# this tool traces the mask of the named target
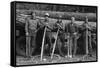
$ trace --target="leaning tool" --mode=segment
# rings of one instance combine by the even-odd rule
[[[47,27],[44,28],[44,33],[42,43],[41,53],[41,57],[40,59],[42,62],[43,56],[44,44],[46,32]]]
[[[53,49],[51,55],[51,60],[53,57],[55,49],[58,36],[59,30],[58,28],[55,40],[53,47]]]

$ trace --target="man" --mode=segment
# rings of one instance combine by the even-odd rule
[[[36,29],[39,29],[37,33],[37,39],[36,37],[37,42],[36,40],[37,46],[39,46],[37,49],[39,50],[39,54],[42,46],[43,41],[42,43],[43,39],[43,37],[45,28],[47,28],[45,34],[46,34],[45,37],[45,41],[43,42],[45,42],[44,46],[45,44],[44,49],[45,49],[46,46],[48,49],[47,51],[43,51],[46,53],[44,54],[50,55],[50,51],[51,43],[51,38],[50,33],[52,29],[49,25],[50,23],[49,17],[49,13],[45,13],[44,18],[45,19],[40,19],[40,20],[37,27],[39,27]]]
[[[36,32],[35,32],[37,28],[38,19],[37,21],[36,17],[36,13],[35,12],[31,12],[30,17],[28,17],[24,20],[26,20],[25,23],[26,21],[25,25],[26,37],[26,55],[27,57],[31,57],[32,56],[32,52],[34,52],[35,48],[35,42]]]
[[[66,25],[68,26],[65,26],[65,33],[66,31],[69,36],[70,36],[69,41],[69,56],[67,56],[71,58],[73,55],[74,57],[76,53],[77,43],[76,36],[78,31],[77,26],[75,23],[75,18],[73,17],[71,17],[71,22]]]
[[[63,30],[64,32],[63,24],[61,18],[63,16],[59,16],[58,20],[57,21],[54,25],[53,29],[56,33],[57,32],[59,28],[58,36],[58,39],[60,39],[60,42],[57,40],[58,41],[57,44],[58,49],[60,56],[64,57],[64,55],[62,51],[62,47],[64,46],[64,35]],[[61,41],[61,46],[60,44]]]
[[[85,21],[82,25],[83,31],[83,35],[84,41],[83,41],[86,48],[86,55],[87,55],[91,56],[92,54],[91,55],[92,50],[91,39],[91,27],[88,23],[88,19],[86,15]]]

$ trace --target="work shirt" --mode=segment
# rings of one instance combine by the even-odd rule
[[[91,33],[91,26],[87,23],[83,23],[82,26],[83,35],[84,35],[86,34],[86,30],[88,30],[88,35],[92,34]]]
[[[78,31],[77,26],[75,23],[69,23],[65,28],[66,32],[71,33],[71,34],[77,32]]]
[[[47,23],[48,26],[46,31],[50,31],[49,32],[51,31],[50,22],[49,20],[41,19],[43,20],[39,20],[38,27],[39,28],[44,28],[46,25]]]
[[[33,19],[27,18],[26,25],[27,30],[29,30],[36,31],[37,27],[38,20],[37,19]]]
[[[87,23],[83,23],[82,26],[83,31],[84,30],[89,29],[87,30],[91,31],[91,26]]]
[[[57,31],[59,27],[60,31],[63,31],[63,25],[62,21],[57,21],[54,25],[53,27],[54,31]]]

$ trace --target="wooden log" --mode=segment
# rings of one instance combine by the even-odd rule
[[[96,13],[83,13],[69,12],[61,12],[57,11],[59,12],[55,11],[50,12],[52,11],[44,11],[40,10],[42,11],[36,10],[17,10],[15,11],[25,14],[23,16],[29,15],[27,14],[30,12],[35,11],[37,15],[38,16],[43,17],[44,15],[44,13],[49,13],[50,14],[50,18],[54,18],[57,19],[58,17],[58,15],[64,16],[61,18],[65,19],[70,20],[70,17],[74,16],[76,20],[80,21],[84,21],[84,18],[87,16],[89,20],[89,21],[96,22],[97,20]]]

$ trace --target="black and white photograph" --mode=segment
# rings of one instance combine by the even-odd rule
[[[49,3],[28,2],[18,2],[16,1],[11,3],[11,14],[12,18],[11,25],[12,34],[11,34],[13,44],[12,42],[11,47],[11,55],[13,58],[11,57],[11,65],[19,66],[34,65],[44,65],[51,64],[74,63],[93,62],[97,62],[98,58],[97,52],[98,47],[97,42],[97,24],[98,26],[97,17],[97,6],[85,5],[79,5],[67,4]],[[14,61],[14,65],[13,63]]]

